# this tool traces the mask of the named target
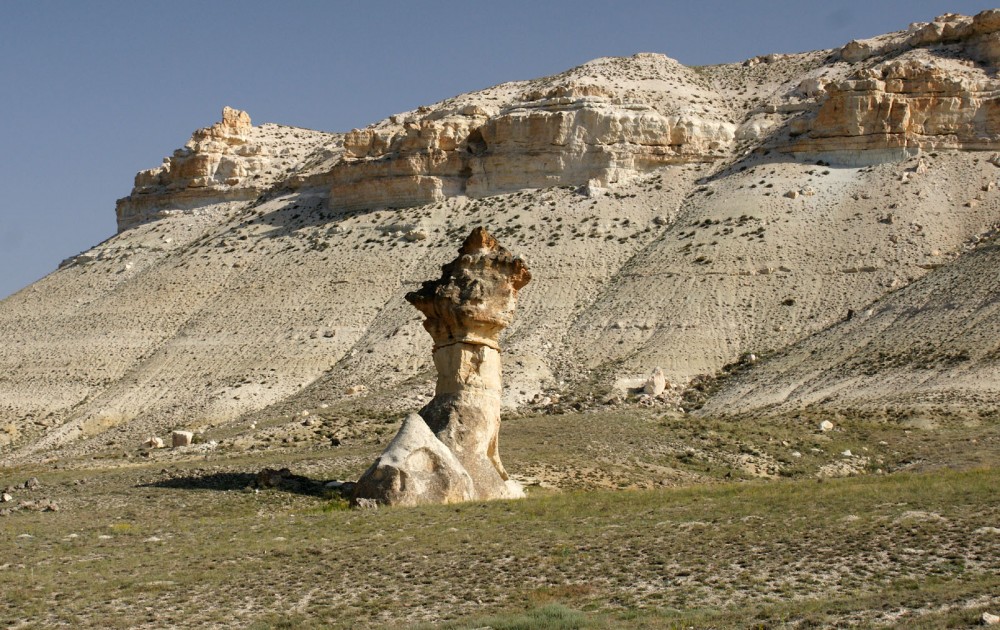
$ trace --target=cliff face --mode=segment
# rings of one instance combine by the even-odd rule
[[[795,347],[912,285],[938,277],[990,241],[1000,223],[996,66],[997,11],[972,17],[950,16],[831,51],[758,57],[741,63],[691,69],[656,53],[596,60],[556,76],[507,84],[450,98],[340,135],[251,122],[247,114],[226,108],[220,123],[199,131],[158,168],[140,172],[131,195],[118,203],[119,235],[65,262],[58,272],[0,303],[0,450],[24,458],[56,449],[97,450],[170,427],[230,427],[237,436],[256,418],[284,418],[318,404],[371,405],[383,413],[406,413],[429,402],[432,369],[419,323],[403,296],[440,267],[464,235],[479,224],[529,261],[534,279],[519,296],[518,317],[504,336],[504,405],[517,406],[551,393],[588,395],[639,385],[655,366],[674,384],[712,373],[748,352],[764,356]],[[731,398],[742,409],[792,396],[791,368],[768,372],[766,390],[744,382]],[[982,398],[1000,390],[993,352],[967,352],[962,383]],[[923,380],[919,388],[902,377],[894,381],[907,405],[948,394],[956,379]],[[966,343],[959,329],[971,323],[943,316],[913,319],[942,345]],[[821,371],[806,352],[793,369]],[[957,272],[949,282],[962,283],[973,275]],[[857,339],[836,339],[845,349]]]
[[[228,107],[223,108],[221,121],[209,127],[196,130],[186,145],[164,159],[162,166],[138,172],[131,195],[117,201],[116,214],[120,231],[144,222],[218,203],[250,201],[293,174],[307,157],[325,145],[336,145],[337,135],[267,124],[255,128],[248,113]]]
[[[838,52],[840,60],[858,68],[841,80],[816,80],[805,89],[816,99],[816,108],[791,122],[789,130],[792,139],[781,149],[792,153],[823,152],[842,153],[848,159],[861,157],[861,151],[873,154],[879,150],[912,155],[919,150],[994,150],[1000,147],[1000,117],[997,98],[1000,88],[993,71],[1000,56],[1000,11],[990,9],[972,18],[950,14],[931,22],[911,25],[908,31],[866,41],[852,41]]]
[[[460,98],[457,102],[392,119],[388,125],[350,132],[345,138],[343,160],[331,170],[330,206],[340,208],[402,207],[436,202],[458,195],[479,198],[523,189],[562,185],[604,186],[625,181],[664,165],[714,161],[728,154],[736,126],[726,119],[725,110],[713,108],[718,96],[690,70],[663,56],[646,54],[627,60],[598,60],[567,73],[554,81],[513,84]],[[615,81],[621,64],[628,66],[627,90]],[[703,98],[712,108],[695,107]],[[677,89],[661,89],[676,83]]]

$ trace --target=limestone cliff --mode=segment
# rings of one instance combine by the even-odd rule
[[[335,145],[336,137],[332,134],[269,124],[254,128],[248,113],[228,107],[223,108],[221,121],[209,127],[196,130],[186,145],[165,158],[161,166],[139,172],[135,177],[134,188],[129,196],[118,200],[116,210],[119,231],[145,221],[155,219],[217,203],[252,200],[296,171],[308,154],[325,144]]]
[[[837,55],[852,68],[847,78],[826,81],[815,79],[805,90],[818,101],[813,109],[791,121],[788,129],[792,139],[779,149],[795,153],[826,153],[848,161],[898,159],[924,151],[955,149],[974,150],[995,150],[1000,148],[1000,83],[995,78],[996,64],[1000,58],[1000,10],[988,10],[971,18],[948,13],[932,22],[913,24],[907,31],[865,41],[851,41]]]
[[[728,154],[736,128],[723,109],[716,108],[717,96],[694,72],[661,55],[639,55],[629,60],[629,70],[639,74],[638,80],[624,90],[613,81],[621,60],[597,60],[552,81],[509,85],[392,119],[388,125],[349,132],[345,138],[344,159],[331,170],[330,206],[338,208],[402,207],[437,202],[459,194],[479,198],[528,188],[589,184],[601,187],[625,181],[664,165],[715,161]],[[662,89],[676,82],[676,89]]]

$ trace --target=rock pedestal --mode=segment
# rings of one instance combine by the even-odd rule
[[[498,454],[502,377],[498,337],[513,319],[518,291],[531,279],[525,263],[498,244],[483,228],[476,228],[464,242],[456,259],[442,267],[442,278],[424,283],[420,290],[406,294],[405,298],[426,316],[424,325],[434,341],[433,359],[439,376],[434,399],[417,414],[409,415],[393,442],[358,482],[354,499],[371,499],[388,504],[407,505],[481,499],[519,498],[524,494],[519,485],[508,477]]]

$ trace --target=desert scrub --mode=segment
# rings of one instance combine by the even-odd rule
[[[458,629],[491,619],[525,628],[673,627],[680,625],[729,627],[751,618],[762,625],[880,623],[884,603],[919,614],[938,614],[942,605],[980,606],[1000,588],[1000,538],[993,532],[1000,515],[995,499],[1000,473],[990,468],[826,480],[758,481],[651,490],[557,492],[535,488],[527,500],[373,510],[340,510],[326,497],[276,489],[246,492],[241,485],[253,473],[232,471],[231,484],[198,483],[199,474],[226,482],[219,473],[188,467],[181,485],[157,484],[166,477],[159,464],[147,467],[47,471],[42,469],[5,471],[5,476],[38,475],[48,496],[65,506],[58,513],[20,512],[2,518],[0,586],[9,597],[0,602],[0,621],[48,626],[297,627],[372,628],[448,622]],[[238,460],[243,471],[256,471],[282,455],[268,452]],[[295,470],[329,470],[345,464],[302,455]],[[609,451],[583,460],[599,473],[615,455]],[[706,433],[724,425],[705,420],[691,431]],[[352,455],[353,466],[365,466],[369,458]],[[108,505],[123,517],[109,524]],[[642,426],[663,429],[654,420]]]

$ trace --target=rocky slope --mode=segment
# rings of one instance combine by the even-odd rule
[[[987,259],[1000,214],[993,150],[1000,150],[996,68],[1000,10],[972,17],[950,16],[836,50],[762,57],[730,65],[689,68],[656,53],[596,60],[558,75],[469,93],[340,135],[251,122],[247,114],[227,108],[220,123],[199,131],[158,168],[140,172],[132,195],[118,202],[119,235],[65,262],[58,271],[0,303],[0,447],[8,458],[132,448],[143,436],[176,428],[230,427],[233,435],[252,434],[251,423],[325,405],[394,414],[419,408],[432,391],[432,369],[419,319],[402,299],[422,278],[431,277],[472,227],[483,224],[511,250],[527,256],[534,276],[504,341],[506,404],[521,405],[543,392],[583,393],[638,385],[658,365],[674,385],[717,370],[746,353],[786,353],[731,383],[708,408],[720,411],[826,400],[832,387],[851,405],[881,394],[851,378],[860,363],[871,366],[872,339],[927,340],[936,356],[960,356],[974,341],[969,327],[990,331],[988,286],[974,262]],[[960,361],[963,378],[916,381],[905,369],[892,379],[892,403],[921,404],[926,394],[946,398],[961,388],[968,402],[996,389],[995,350],[986,346]],[[891,314],[947,289],[958,306],[903,320]],[[871,385],[898,362],[872,366]],[[934,360],[935,376],[955,367]]]

